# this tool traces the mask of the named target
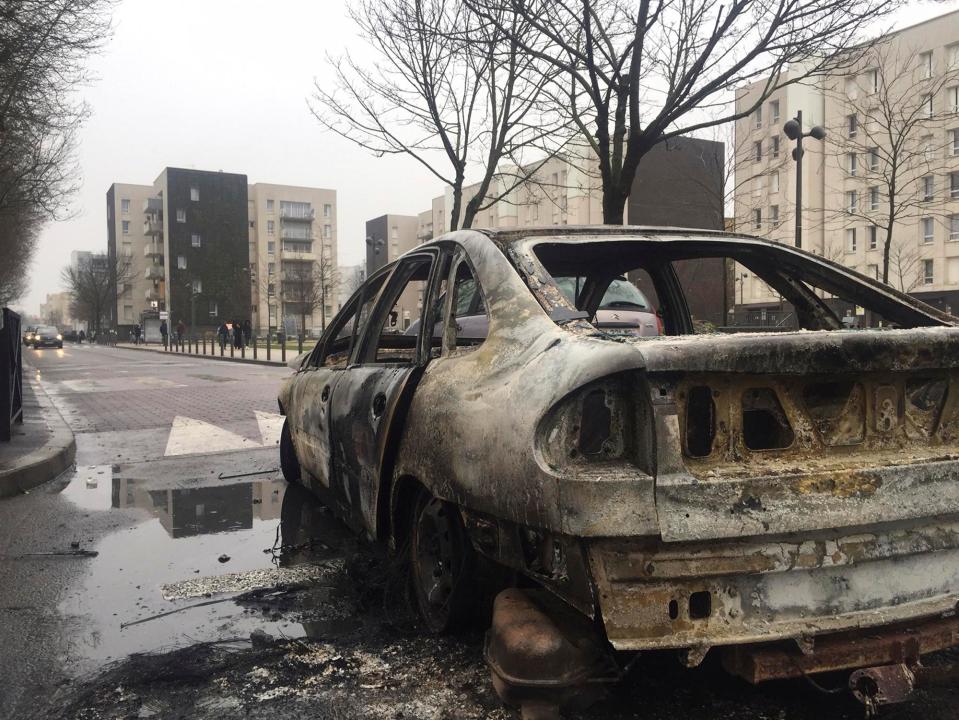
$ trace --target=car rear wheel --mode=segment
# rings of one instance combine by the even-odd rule
[[[281,433],[280,444],[280,455],[281,469],[284,479],[291,483],[301,483],[301,471],[293,443],[288,419],[284,421]]]
[[[464,625],[471,615],[476,595],[473,578],[475,557],[456,507],[440,500],[423,490],[414,505],[410,541],[410,576],[413,596],[419,612],[429,629],[435,633],[448,632]]]

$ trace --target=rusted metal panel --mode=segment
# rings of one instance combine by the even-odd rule
[[[866,631],[857,631],[817,637],[812,651],[804,655],[795,644],[779,643],[756,646],[738,646],[723,649],[722,664],[727,671],[754,684],[774,679],[795,678],[822,672],[903,663],[916,664],[921,655],[959,645],[959,617],[954,616],[946,618],[938,618]]]
[[[654,541],[595,540],[589,545],[591,567],[608,636],[618,650],[729,645],[808,636],[954,612],[959,598],[959,518],[946,522],[904,525],[881,532],[864,530],[844,536],[833,531],[775,538],[766,543],[755,539],[666,544]],[[694,599],[705,592],[709,604],[695,606]]]

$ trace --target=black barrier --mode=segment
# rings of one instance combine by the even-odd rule
[[[0,389],[0,441],[10,441],[12,437],[13,424],[23,424],[22,365],[22,351],[21,320],[19,315],[7,308],[3,308],[0,323],[0,378],[2,382]]]

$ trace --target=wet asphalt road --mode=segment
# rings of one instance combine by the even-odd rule
[[[278,474],[276,391],[289,369],[209,361],[84,345],[55,350],[26,351],[25,359],[77,436],[77,469],[29,494],[0,504],[0,717],[21,717],[66,679],[79,677],[129,653],[175,647],[234,634],[247,636],[253,626],[296,635],[303,631],[280,622],[246,622],[240,609],[216,605],[121,629],[121,624],[171,609],[162,589],[166,584],[272,567],[272,555],[263,551],[274,546],[286,484]],[[97,556],[52,555],[76,550],[97,552]],[[222,477],[255,472],[240,478]]]
[[[0,503],[0,719],[101,720],[108,718],[258,718],[411,719],[512,719],[493,693],[482,657],[482,632],[438,639],[424,634],[407,612],[393,563],[357,541],[307,494],[278,475],[276,389],[288,370],[105,348],[69,347],[61,351],[27,352],[27,360],[78,437],[77,470],[26,495]],[[670,654],[644,656],[608,699],[570,720],[649,718],[812,720],[859,720],[864,712],[844,694],[823,695],[802,681],[772,683],[756,688],[724,675],[712,656],[697,670],[684,671]],[[882,718],[937,720],[959,719],[959,688],[920,692],[912,703],[883,712]],[[73,543],[97,556],[37,554],[71,552]],[[841,688],[843,677],[823,681]]]

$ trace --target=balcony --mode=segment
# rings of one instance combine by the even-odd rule
[[[144,247],[144,256],[147,258],[163,258],[164,250],[162,243],[147,243]]]
[[[162,236],[163,232],[163,223],[161,219],[149,219],[144,222],[143,229],[144,235],[151,236]]]
[[[153,280],[163,280],[165,277],[165,269],[163,265],[150,265],[145,270],[145,278]]]
[[[160,301],[162,298],[162,294],[158,288],[148,288],[145,292],[145,299],[148,301]]]
[[[146,214],[154,215],[158,216],[162,215],[162,200],[159,198],[148,198],[144,201],[142,211]]]
[[[306,211],[295,209],[285,208],[281,206],[280,211],[280,215],[281,219],[302,222],[312,222],[315,218],[315,208],[310,208]]]
[[[313,234],[309,232],[303,233],[304,227],[299,227],[291,228],[281,227],[280,232],[280,238],[283,240],[287,240],[306,243],[314,240]]]

